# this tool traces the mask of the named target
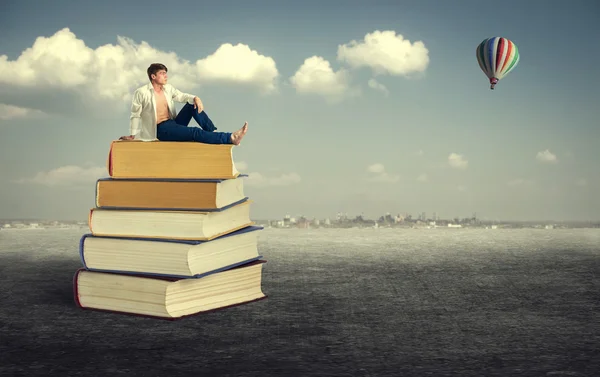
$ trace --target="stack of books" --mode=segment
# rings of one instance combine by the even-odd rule
[[[96,204],[90,211],[88,220],[90,233],[82,235],[79,247],[83,267],[76,271],[73,282],[75,302],[79,308],[123,313],[168,319],[174,319],[260,300],[266,298],[261,286],[263,260],[258,250],[258,234],[263,228],[254,224],[250,217],[251,201],[244,194],[243,177],[236,169],[233,158],[233,145],[218,145],[188,142],[172,142],[112,141],[108,158],[108,177],[96,181]]]

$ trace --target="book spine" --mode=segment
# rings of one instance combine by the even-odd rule
[[[79,301],[78,284],[78,280],[80,272],[84,269],[79,268],[75,273],[72,281],[73,287],[73,298],[76,306],[80,308],[84,308],[81,304],[80,299]]]
[[[84,247],[85,239],[91,235],[89,234],[85,234],[80,238],[79,247],[79,251],[80,259],[82,263],[84,269],[89,270],[89,269],[86,263],[84,255]]]
[[[88,227],[93,234],[92,225],[92,218],[94,210],[94,208],[93,208],[89,210],[88,219]]]
[[[113,140],[110,145],[107,161],[107,168],[109,176],[113,177],[113,165],[112,161],[113,155],[112,157],[114,145],[116,141]]]
[[[95,191],[94,196],[95,194],[95,205],[98,209],[99,205],[99,195],[98,197],[99,190],[100,180],[99,178],[96,182]]]

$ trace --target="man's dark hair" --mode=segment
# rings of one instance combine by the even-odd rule
[[[156,74],[158,71],[163,70],[168,71],[166,66],[160,63],[153,63],[148,67],[147,72],[149,80],[152,81],[151,75],[154,74]]]

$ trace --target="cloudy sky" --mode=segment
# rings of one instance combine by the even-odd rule
[[[260,219],[290,216],[333,217],[339,212],[375,218],[386,212],[415,214],[437,212],[440,217],[469,216],[474,212],[484,219],[600,219],[600,137],[597,63],[600,53],[594,46],[594,35],[600,35],[600,5],[590,1],[506,1],[501,3],[474,1],[360,1],[250,2],[181,0],[171,5],[161,0],[92,2],[4,0],[0,24],[0,218],[85,219],[93,202],[95,179],[108,175],[105,166],[110,141],[128,133],[131,93],[147,81],[145,70],[152,61],[167,64],[172,85],[200,97],[219,131],[232,131],[249,121],[249,133],[233,155],[240,169],[250,175],[245,190],[254,201],[253,216]],[[475,48],[486,36],[505,36],[516,43],[522,56],[518,66],[492,91],[475,58]]]

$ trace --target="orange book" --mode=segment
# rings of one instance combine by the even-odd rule
[[[111,143],[107,164],[109,176],[113,178],[151,178],[194,179],[228,179],[235,178],[239,175],[233,159],[233,144],[209,144],[193,142],[135,141],[124,141],[118,140]]]
[[[215,179],[189,180],[161,179],[132,179],[126,178],[122,179],[104,178],[98,180],[96,184],[96,207],[101,208],[164,210],[216,210],[233,205],[247,199],[244,193],[242,174],[236,178],[223,180]]]

